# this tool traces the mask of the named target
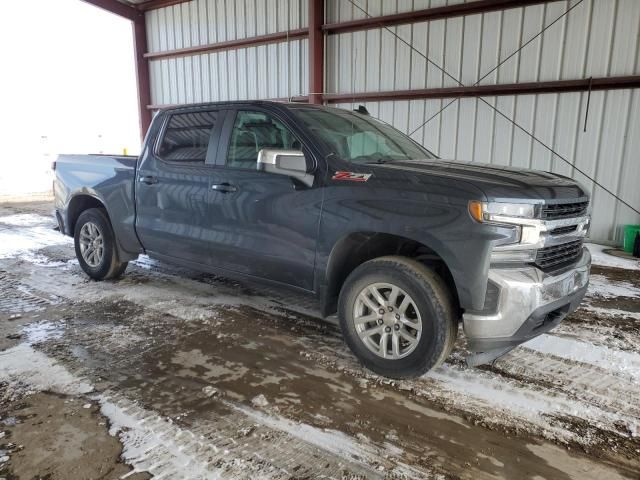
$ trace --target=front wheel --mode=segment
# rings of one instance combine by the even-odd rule
[[[367,368],[382,375],[394,378],[406,378],[418,376],[441,364],[450,353],[456,340],[458,324],[451,294],[443,281],[436,273],[417,261],[403,257],[389,256],[365,262],[354,270],[347,279],[340,293],[339,306],[340,325],[347,345]]]
[[[123,274],[127,266],[127,262],[119,262],[115,241],[115,236],[105,210],[98,208],[93,208],[83,211],[76,223],[74,233],[74,242],[76,255],[82,269],[92,278],[98,280],[117,278]]]

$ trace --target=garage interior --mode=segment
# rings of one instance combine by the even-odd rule
[[[640,224],[640,0],[81,0],[131,21],[134,40],[141,136],[145,134],[156,111],[165,106],[229,100],[258,99],[325,104],[349,110],[362,106],[443,158],[547,170],[573,177],[591,190],[593,223],[588,248],[592,256],[590,286],[581,306],[552,331],[523,344],[492,364],[471,368],[464,362],[469,351],[461,328],[452,355],[436,370],[415,379],[392,380],[366,370],[346,347],[335,317],[323,318],[313,300],[296,292],[193,270],[140,255],[120,279],[98,282],[89,279],[77,262],[73,239],[57,232],[51,200],[0,202],[0,478],[101,479],[395,479],[480,480],[511,479],[637,479],[640,465],[640,260],[620,252],[624,224]]]
[[[135,40],[141,131],[145,133],[154,111],[165,106],[231,100],[260,99],[320,103],[351,109],[363,104],[372,115],[402,130],[441,158],[538,169],[571,176],[587,187],[592,196],[592,241],[622,245],[624,225],[640,223],[640,190],[638,186],[638,153],[640,149],[640,3],[634,0],[422,0],[276,0],[218,1],[142,0],[138,1],[88,0],[88,2],[132,21]]]

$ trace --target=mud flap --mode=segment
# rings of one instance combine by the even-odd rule
[[[471,354],[467,356],[465,360],[468,367],[474,367],[486,364],[492,364],[494,361],[508,353],[518,345],[514,346],[510,346],[489,351]]]

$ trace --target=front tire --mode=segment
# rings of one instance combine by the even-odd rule
[[[123,274],[128,264],[127,262],[119,262],[115,241],[115,236],[109,220],[103,208],[93,208],[84,211],[77,220],[74,231],[74,242],[76,255],[80,265],[87,275],[96,280],[101,280],[117,278]]]
[[[378,258],[364,263],[355,269],[346,280],[341,291],[339,301],[339,316],[341,329],[347,345],[367,368],[379,374],[394,378],[407,378],[419,376],[441,364],[450,354],[457,336],[458,325],[451,293],[442,279],[426,266],[414,260],[397,256],[387,256]]]

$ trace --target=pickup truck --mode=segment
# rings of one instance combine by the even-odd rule
[[[139,254],[230,277],[247,277],[286,286],[317,296],[324,317],[337,312],[345,342],[366,367],[382,375],[398,378],[420,375],[440,364],[450,354],[462,322],[471,366],[491,362],[516,346],[552,328],[577,308],[587,289],[591,258],[583,243],[589,227],[588,195],[578,183],[555,173],[442,160],[404,134],[370,116],[363,107],[355,111],[303,104],[256,101],[201,104],[159,110],[148,131],[140,156],[60,155],[55,163],[55,214],[61,232],[74,238],[76,255],[82,269],[95,280],[116,279]]]

